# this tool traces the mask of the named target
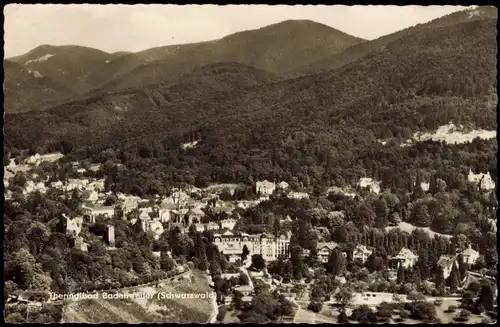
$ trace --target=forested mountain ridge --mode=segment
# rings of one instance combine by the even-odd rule
[[[13,137],[6,136],[5,144],[9,145],[11,140],[16,140],[16,144],[30,134],[47,140],[52,138],[57,143],[57,139],[86,134],[90,130],[97,132],[102,129],[108,131],[115,128],[114,124],[121,124],[123,119],[127,120],[131,119],[138,123],[157,109],[160,115],[166,116],[169,112],[165,108],[175,103],[188,101],[193,98],[199,101],[206,98],[211,98],[222,92],[235,89],[242,90],[254,87],[257,85],[269,83],[277,79],[275,75],[247,66],[235,63],[219,63],[198,68],[171,83],[153,86],[145,89],[137,89],[89,97],[59,105],[48,110],[36,113],[32,112],[19,114],[6,114],[6,121],[14,123],[29,124],[31,133],[22,133]],[[56,136],[55,140],[51,136]]]
[[[132,54],[132,55],[143,59],[146,63],[99,88],[103,90],[117,90],[162,82],[197,67],[218,62],[235,62],[254,67],[273,73],[283,74],[305,63],[314,61],[327,55],[337,53],[354,44],[364,41],[325,25],[307,20],[289,20],[260,28],[236,33],[217,40],[192,44],[167,46],[150,49]]]
[[[134,53],[120,52],[111,54],[95,49],[77,46],[54,46],[44,45],[36,48],[24,55],[7,59],[39,73],[57,83],[63,85],[77,95],[93,95],[149,87],[153,85],[172,82],[195,69],[206,65],[223,62],[235,62],[271,72],[280,74],[306,63],[340,51],[363,40],[322,24],[303,20],[293,20],[271,25],[258,29],[236,33],[217,40],[191,44],[173,45],[150,49]],[[46,105],[55,103],[53,97],[43,98],[44,94],[28,88],[21,88],[11,91],[23,94],[29,92],[37,93],[39,101],[26,101],[14,107],[6,106],[6,112],[27,111],[45,109]]]
[[[167,184],[175,179],[193,178],[205,181],[223,181],[278,177],[313,175],[316,181],[340,178],[348,180],[373,169],[371,162],[383,151],[404,151],[378,149],[376,138],[409,138],[414,132],[435,128],[450,121],[490,129],[496,129],[496,20],[485,20],[454,25],[420,32],[388,44],[384,50],[337,70],[221,93],[202,99],[193,98],[158,106],[141,106],[142,111],[131,110],[123,114],[124,119],[106,128],[95,128],[77,119],[79,113],[62,108],[35,115],[9,115],[6,119],[6,134],[12,148],[41,147],[50,150],[64,140],[64,151],[73,150],[76,157],[87,157],[112,148],[114,155],[132,167],[139,165],[141,169],[164,171],[158,178]],[[196,130],[203,136],[200,146],[185,153],[179,147],[184,140],[183,135]],[[25,133],[24,125],[34,126],[29,133]],[[189,172],[181,167],[190,167]]]
[[[98,85],[102,84],[109,78],[107,66],[115,56],[93,48],[78,46],[60,46],[42,45],[34,49],[23,55],[6,59],[9,61],[15,62],[30,70],[37,71],[55,82],[65,86],[77,94],[86,92]]]
[[[26,68],[17,63],[6,60],[5,59],[3,65],[4,71],[4,84],[3,88],[4,94],[4,108],[8,108],[7,112],[21,112],[26,110],[31,104],[36,103],[44,102],[47,107],[61,102],[71,100],[75,93],[63,85],[53,81],[37,71]]]
[[[452,13],[436,19],[424,24],[419,24],[373,40],[358,43],[350,47],[339,53],[328,56],[312,63],[304,65],[292,72],[300,74],[306,74],[323,70],[335,69],[357,60],[375,51],[382,51],[384,46],[401,38],[412,34],[430,29],[448,26],[479,20],[498,19],[498,8],[491,6],[481,6],[478,7]]]

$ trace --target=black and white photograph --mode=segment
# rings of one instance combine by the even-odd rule
[[[493,6],[333,5],[9,4],[4,6],[3,233],[5,323],[77,324],[123,323],[210,324],[497,324],[497,105],[497,8]]]

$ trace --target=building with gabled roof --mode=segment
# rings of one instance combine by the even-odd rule
[[[276,186],[280,189],[284,190],[288,190],[290,187],[288,183],[284,181],[282,181]]]
[[[401,264],[404,268],[409,268],[414,266],[418,260],[418,256],[413,253],[412,251],[407,248],[403,247],[397,255],[391,258],[392,266],[394,269],[398,269]]]
[[[372,193],[379,194],[381,190],[381,186],[380,188],[381,182],[379,181],[375,181],[371,178],[360,178],[360,182],[359,180],[358,185],[361,188],[368,188]]]
[[[334,242],[318,242],[316,247],[317,249],[317,257],[320,262],[324,263],[328,262],[331,251],[338,246],[338,244]]]
[[[471,244],[469,244],[467,248],[459,254],[462,254],[463,262],[469,265],[472,265],[476,263],[479,258],[480,255],[479,252],[473,249],[472,248]]]
[[[265,180],[261,182],[256,182],[256,193],[263,195],[267,195],[268,196],[273,194],[276,188],[276,184],[275,183]]]
[[[437,263],[437,266],[441,267],[443,272],[443,276],[445,279],[449,277],[453,268],[454,265],[457,265],[456,260],[457,262],[457,255],[442,255],[439,259]]]
[[[368,249],[365,245],[360,245],[357,245],[353,252],[353,260],[358,260],[362,262],[363,263],[365,263],[367,259],[372,253],[373,251]]]
[[[485,173],[474,174],[471,169],[470,169],[467,177],[469,182],[472,183],[476,184],[480,189],[485,190],[490,190],[495,189],[495,183],[491,177],[490,172]]]

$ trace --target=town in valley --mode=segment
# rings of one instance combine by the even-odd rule
[[[380,36],[365,39],[310,20],[289,20],[239,32],[213,41],[155,47],[142,51],[103,51],[83,46],[45,45],[4,59],[5,80],[4,175],[4,317],[7,323],[185,323],[208,324],[245,323],[405,323],[497,323],[497,156],[496,7],[461,7]],[[14,27],[6,28],[6,48]],[[446,7],[430,6],[418,10],[436,10]],[[26,5],[17,5],[16,19]],[[7,27],[10,11],[5,11]]]

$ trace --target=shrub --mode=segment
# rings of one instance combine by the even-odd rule
[[[403,319],[407,319],[409,316],[409,312],[405,310],[401,310],[399,314],[399,316]]]
[[[353,310],[351,317],[351,319],[360,322],[366,322],[370,321],[374,319],[376,320],[376,317],[370,307],[366,305],[361,305]]]
[[[447,310],[444,311],[448,313],[453,313],[458,309],[457,306],[453,305],[450,305]]]
[[[469,311],[465,310],[461,310],[458,316],[453,318],[455,319],[454,320],[458,322],[466,322],[470,319],[471,313]]]
[[[436,317],[437,314],[434,305],[428,302],[419,302],[417,303],[416,303],[411,313],[412,317],[419,320],[428,320],[433,321]]]
[[[221,306],[219,309],[219,311],[216,318],[219,322],[223,321],[227,312],[228,311],[226,306]]]
[[[425,296],[421,293],[415,291],[411,291],[407,296],[407,300],[412,301],[423,301],[425,300]]]
[[[391,318],[393,314],[393,307],[388,303],[384,303],[386,302],[382,303],[378,306],[376,315],[380,318],[385,319]]]
[[[341,310],[337,318],[337,322],[340,324],[344,324],[349,322],[347,321],[349,321],[347,316],[344,310]]]
[[[318,301],[311,301],[308,306],[308,309],[314,312],[318,313],[322,310],[323,306],[323,303]]]
[[[440,307],[442,306],[443,302],[443,300],[441,299],[437,299],[433,302],[435,306]]]

